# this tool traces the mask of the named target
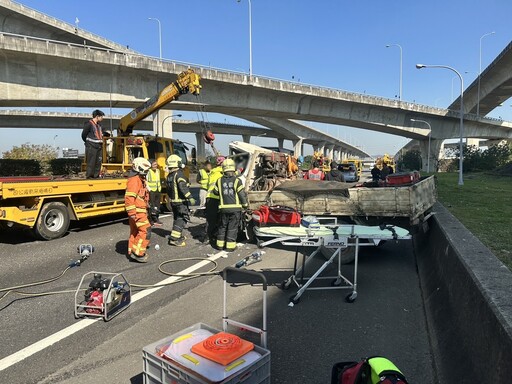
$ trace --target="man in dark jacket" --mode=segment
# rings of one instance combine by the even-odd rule
[[[330,165],[331,169],[330,171],[325,174],[325,181],[332,181],[345,182],[344,177],[342,173],[338,169],[338,164],[334,161],[332,161]]]
[[[380,173],[380,176],[381,180],[386,180],[386,177],[393,172],[391,170],[390,168],[386,162],[384,162],[383,165],[382,169]]]
[[[94,110],[92,114],[92,119],[85,123],[81,136],[85,144],[85,153],[87,166],[86,169],[86,178],[98,178],[100,172],[102,161],[102,156],[103,136],[111,136],[106,132],[104,132],[100,124],[105,114],[100,110]]]
[[[375,182],[380,180],[381,176],[381,171],[378,167],[376,162],[374,165],[374,166],[371,171],[372,181],[374,181]]]

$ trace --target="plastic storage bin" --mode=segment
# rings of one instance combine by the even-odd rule
[[[241,383],[248,384],[270,383],[270,351],[257,345],[255,345],[245,365],[232,369],[233,373],[226,372],[226,367],[210,361],[194,364],[193,360],[202,360],[198,356],[187,350],[185,354],[193,359],[180,362],[161,357],[156,353],[174,340],[198,330],[204,330],[210,332],[202,332],[205,336],[209,333],[216,335],[219,331],[204,324],[198,323],[164,339],[158,341],[143,348],[143,375],[145,384],[235,384]]]

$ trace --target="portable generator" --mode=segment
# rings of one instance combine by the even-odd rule
[[[126,309],[127,309],[131,302],[131,287],[122,273],[88,272],[83,276],[75,293],[75,318],[92,317],[102,317],[104,321],[108,321]]]

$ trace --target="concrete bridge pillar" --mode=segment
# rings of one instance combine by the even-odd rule
[[[318,152],[320,152],[324,157],[325,155],[325,144],[327,143],[320,143],[318,149],[319,147]]]
[[[333,159],[334,145],[326,145],[326,151],[325,156],[332,160]]]
[[[172,120],[172,116],[173,110],[163,110],[163,109],[153,114],[153,131],[155,135],[157,134],[162,137],[173,138]]]
[[[304,152],[303,143],[303,139],[301,138],[297,139],[299,140],[294,140],[292,141],[294,149],[294,156],[297,157],[302,156],[303,152]]]
[[[199,132],[195,134],[196,138],[196,142],[197,158],[203,159],[206,157],[205,144],[204,140],[203,139],[203,134],[200,132]]]
[[[243,142],[248,143],[250,143],[251,135],[249,134],[243,134],[242,136]]]
[[[422,171],[437,172],[438,162],[441,157],[442,159],[441,149],[444,153],[444,148],[443,144],[444,140],[431,139],[430,146],[430,156],[428,149],[429,149],[428,140],[420,140],[419,145],[422,162]]]
[[[333,160],[337,162],[339,162],[341,159],[342,148],[340,147],[334,147],[333,152]]]
[[[282,151],[284,147],[284,138],[279,138],[277,139],[278,143],[278,147],[279,151]]]

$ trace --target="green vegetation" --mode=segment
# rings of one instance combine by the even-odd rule
[[[498,176],[482,173],[464,174],[464,186],[458,186],[458,173],[436,173],[438,184],[438,199],[449,210],[503,262],[512,270],[512,243],[511,239],[512,227],[512,176]]]
[[[38,145],[26,143],[19,146],[15,146],[9,151],[3,152],[3,159],[29,159],[41,161],[48,161],[57,157],[57,151],[51,146],[47,144],[43,145]]]
[[[406,152],[403,156],[401,156],[397,164],[399,171],[407,171],[420,170],[422,163],[421,154],[419,150],[411,150]]]

